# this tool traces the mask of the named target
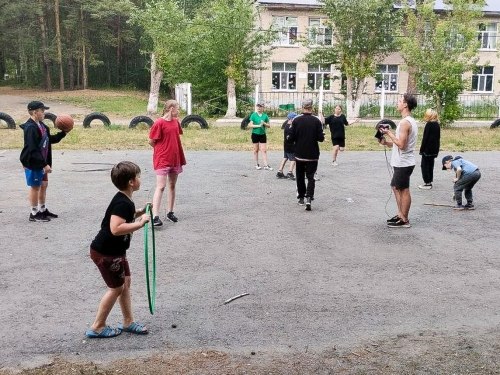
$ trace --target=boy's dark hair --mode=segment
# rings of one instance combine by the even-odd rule
[[[141,173],[140,167],[136,164],[132,162],[128,161],[124,161],[117,164],[112,168],[111,173],[111,179],[114,185],[121,191],[125,190],[127,188],[129,181],[135,179],[137,175]]]
[[[415,108],[417,107],[417,101],[415,96],[411,94],[407,93],[406,92],[403,96],[403,99],[408,106],[409,111],[411,111]]]

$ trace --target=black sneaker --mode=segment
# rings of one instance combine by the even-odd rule
[[[311,211],[311,200],[313,200],[309,197],[306,198],[306,202],[305,206],[306,204],[305,210],[307,211]]]
[[[306,204],[304,202],[304,198],[298,198],[298,203],[297,201],[298,205],[304,206],[302,205]]]
[[[465,209],[463,205],[462,204],[458,204],[458,202],[454,207],[453,205],[453,209],[459,211],[459,210],[463,210]]]
[[[473,204],[471,203],[467,203],[467,204],[463,206],[464,210],[475,210],[475,208]]]
[[[395,215],[395,216],[387,220],[387,223],[394,223],[400,220],[399,216],[397,215]]]
[[[166,218],[167,216],[167,219],[175,223],[176,222],[178,222],[178,218],[175,216],[173,212],[168,212]]]
[[[282,179],[286,178],[286,177],[282,171],[278,171],[276,175],[276,176],[278,179]]]
[[[291,180],[295,180],[295,177],[293,173],[292,172],[288,172],[286,176],[286,178],[287,178]]]
[[[160,216],[155,216],[153,219],[153,226],[162,226],[163,224],[159,217]]]
[[[34,215],[31,213],[30,212],[29,221],[38,222],[49,222],[50,220],[51,219],[45,216],[40,212],[38,212]]]
[[[42,215],[50,219],[53,218],[58,218],[58,215],[49,211],[47,208],[46,210],[42,212]]]
[[[390,228],[410,228],[411,226],[409,222],[410,221],[402,221],[400,218],[397,222],[387,223],[387,226]]]

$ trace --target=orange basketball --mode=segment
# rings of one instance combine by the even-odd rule
[[[65,114],[61,114],[56,117],[55,124],[57,128],[65,132],[68,132],[72,130],[74,125],[74,121],[70,115]]]

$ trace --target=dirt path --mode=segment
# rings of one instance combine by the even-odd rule
[[[275,179],[274,172],[253,170],[250,152],[187,152],[188,166],[179,178],[176,213],[181,221],[167,224],[157,232],[157,304],[154,316],[148,313],[142,247],[142,232],[135,234],[129,254],[133,276],[133,300],[136,319],[147,324],[151,333],[143,338],[126,334],[111,340],[88,340],[83,334],[92,320],[104,287],[88,254],[88,246],[98,228],[104,210],[115,191],[109,180],[109,166],[121,160],[133,160],[142,167],[142,188],[134,197],[138,205],[150,200],[155,182],[150,151],[83,152],[63,150],[63,142],[56,146],[48,196],[49,207],[61,217],[48,223],[29,223],[25,181],[18,160],[19,150],[0,151],[0,163],[4,171],[0,191],[0,313],[5,328],[0,340],[0,375],[8,369],[24,369],[24,374],[386,374],[498,374],[500,333],[500,281],[498,175],[498,152],[471,152],[463,155],[481,166],[483,177],[475,189],[477,211],[455,212],[446,207],[424,206],[426,202],[449,203],[452,175],[436,168],[435,188],[427,192],[412,188],[412,229],[387,229],[385,219],[394,213],[395,205],[388,186],[389,179],[383,152],[344,152],[339,168],[330,167],[326,157],[320,160],[320,177],[312,213],[295,204],[295,182]],[[118,308],[113,311],[108,322],[114,326],[121,322]],[[223,301],[242,292],[250,294],[223,306]],[[283,154],[271,152],[270,163],[277,166]],[[415,170],[412,187],[420,183],[420,173]],[[51,364],[30,372],[27,368]]]
[[[48,92],[36,90],[24,90],[14,89],[10,87],[0,87],[0,111],[9,114],[18,124],[23,122],[28,118],[27,105],[32,100],[42,100],[46,106],[50,107],[49,112],[57,114],[70,114],[74,119],[76,124],[81,124],[86,115],[92,113],[92,109],[81,106],[66,103],[58,99],[65,96],[76,96],[84,98],[90,98],[101,97],[109,95],[109,91],[93,90],[88,90],[68,91],[62,92],[58,91]],[[128,125],[131,119],[114,116],[110,117],[113,124]],[[113,93],[113,95],[122,95],[119,93]]]

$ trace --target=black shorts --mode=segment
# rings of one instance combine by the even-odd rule
[[[338,146],[343,148],[344,146],[345,148],[345,138],[332,138],[332,145],[335,146],[339,145]]]
[[[260,143],[267,143],[267,139],[266,134],[258,134],[252,133],[251,135],[251,139],[253,144]]]
[[[391,182],[391,186],[395,188],[397,190],[401,190],[408,189],[410,185],[410,177],[415,167],[416,166],[410,166],[406,167],[394,167],[394,171],[393,176]]]

